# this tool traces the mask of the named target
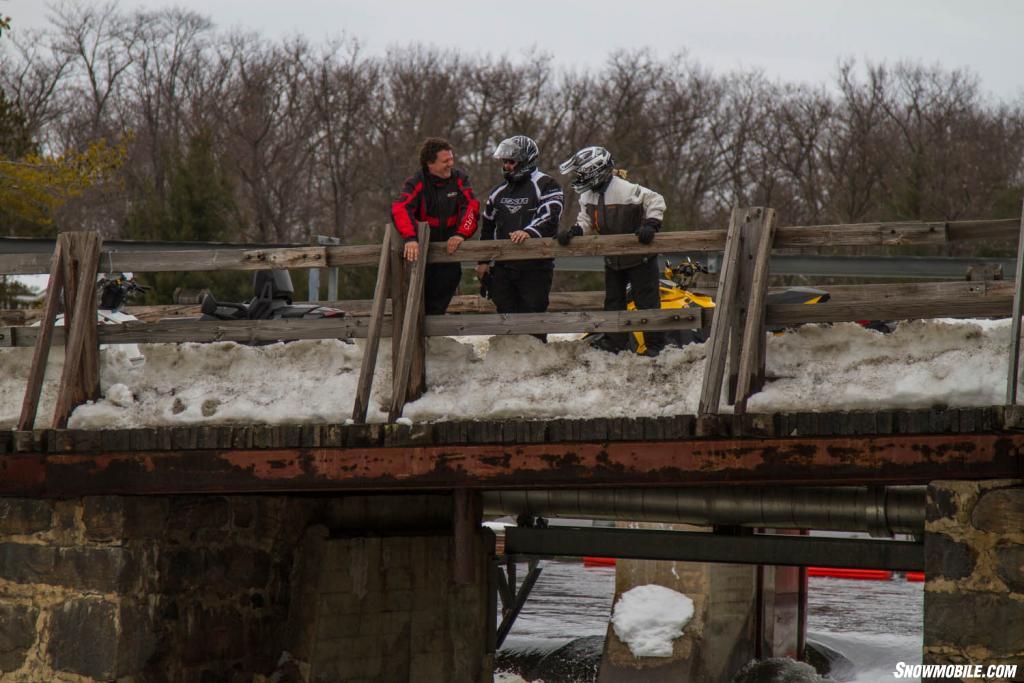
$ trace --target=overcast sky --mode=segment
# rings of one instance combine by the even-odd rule
[[[558,64],[573,67],[600,67],[610,50],[648,46],[664,57],[686,49],[694,59],[718,72],[759,67],[771,78],[796,83],[824,84],[831,79],[840,58],[892,62],[905,59],[948,67],[968,67],[980,76],[984,91],[1005,100],[1024,98],[1024,41],[1019,36],[1024,23],[1024,2],[1008,0],[683,0],[656,2],[637,0],[521,0],[452,2],[393,0],[119,0],[121,8],[158,8],[173,5],[192,9],[211,18],[218,27],[251,29],[272,38],[300,34],[315,42],[344,34],[356,38],[373,54],[392,46],[418,42],[474,53],[518,55],[531,46],[552,55]],[[42,0],[0,0],[0,12],[12,16],[15,28],[42,27],[47,23],[47,4]]]

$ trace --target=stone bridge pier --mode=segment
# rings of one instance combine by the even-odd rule
[[[469,524],[470,534],[457,536],[455,496],[449,495],[203,495],[94,496],[62,499],[0,497],[0,681],[292,681],[491,681],[493,664],[495,590],[490,575],[494,539],[490,532]],[[935,482],[929,486],[925,540],[924,663],[1018,665],[1016,680],[1024,680],[1024,483],[1017,479]],[[687,575],[688,593],[706,592],[706,606],[727,598],[741,608],[737,620],[715,626],[710,619],[722,617],[722,607],[697,614],[707,634],[720,640],[732,628],[720,671],[729,670],[749,655],[753,569],[736,569],[743,581],[712,567],[707,574]],[[607,655],[636,672],[636,664],[621,647]],[[780,641],[761,650],[789,654],[789,643]],[[732,593],[720,592],[723,580]]]
[[[1024,681],[1024,480],[989,480],[985,481],[935,481],[928,488],[928,506],[925,537],[924,664],[954,664],[1017,665],[1015,681]]]
[[[492,675],[493,595],[489,570],[494,536],[487,530],[477,531],[470,554],[473,575],[455,582],[452,496],[326,496],[268,495],[204,496],[99,496],[63,500],[0,498],[0,680],[149,681],[489,681]]]

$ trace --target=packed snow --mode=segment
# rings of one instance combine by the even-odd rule
[[[638,586],[622,594],[614,606],[611,622],[617,637],[628,646],[634,657],[671,657],[673,650],[673,641],[681,636],[685,627],[693,617],[694,607],[692,598],[662,585],[648,584]]]
[[[101,353],[101,400],[76,408],[68,424],[73,428],[119,428],[197,424],[343,422],[351,415],[364,341],[311,340],[251,347],[230,342],[139,345],[145,362],[132,363],[127,345],[106,347]],[[698,404],[705,361],[705,345],[670,348],[656,358],[603,352],[572,335],[554,335],[546,346],[530,335],[428,339],[427,394],[405,407],[404,418],[414,422],[467,419],[532,419],[665,416],[695,413]],[[766,387],[747,404],[751,412],[769,412],[997,405],[1003,402],[1008,361],[1009,320],[933,320],[902,323],[889,335],[851,324],[809,325],[768,339]],[[0,348],[0,427],[13,428],[19,415],[32,356],[32,348]],[[391,382],[390,345],[383,340],[367,419],[382,423],[386,418]],[[62,364],[62,349],[53,349],[36,425],[48,426]]]

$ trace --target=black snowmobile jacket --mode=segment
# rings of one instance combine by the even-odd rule
[[[522,230],[530,234],[531,238],[554,237],[557,231],[563,207],[563,192],[559,184],[547,174],[535,169],[529,176],[514,182],[505,181],[493,189],[486,202],[482,217],[481,240],[508,239],[511,233]],[[524,270],[543,268],[550,269],[554,267],[554,259],[538,259],[536,260],[508,261],[500,262],[503,267]]]

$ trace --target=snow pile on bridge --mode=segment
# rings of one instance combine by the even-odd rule
[[[250,347],[230,343],[142,345],[145,363],[134,366],[118,346],[102,351],[101,401],[76,408],[68,425],[73,428],[120,428],[193,424],[343,422],[351,413],[364,343],[323,340]],[[471,419],[666,416],[696,412],[706,357],[703,344],[668,349],[656,359],[598,351],[571,335],[555,335],[547,346],[530,336],[479,338],[433,338],[428,341],[427,395],[407,406],[404,415],[415,421]],[[922,320],[901,324],[893,334],[882,334],[853,324],[811,325],[769,339],[767,354],[768,384],[748,403],[751,412],[773,412],[997,405],[1003,402],[1007,369],[1009,320]],[[0,349],[0,428],[16,425],[32,355],[31,348]],[[391,380],[388,340],[383,341],[369,414],[370,421],[384,421]],[[49,425],[63,352],[55,348],[47,374],[37,426]]]

